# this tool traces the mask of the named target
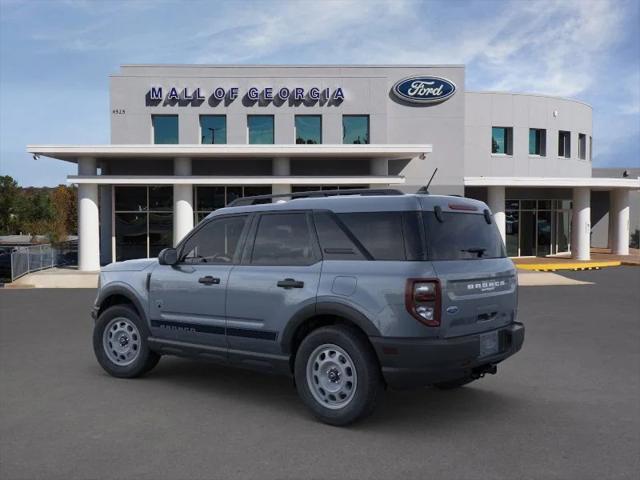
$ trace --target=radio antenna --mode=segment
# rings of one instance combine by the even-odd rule
[[[429,192],[428,190],[438,170],[438,168],[436,167],[426,186],[421,187],[417,193],[422,194],[429,194]]]

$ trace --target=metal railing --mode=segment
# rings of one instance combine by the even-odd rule
[[[10,278],[12,282],[26,274],[61,265],[74,265],[77,261],[77,245],[69,242],[54,247],[50,244],[33,245],[22,247],[18,247],[11,253],[10,264]]]

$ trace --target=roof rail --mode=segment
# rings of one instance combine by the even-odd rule
[[[404,195],[404,192],[396,189],[347,189],[339,190],[318,190],[301,192],[264,195],[238,198],[229,203],[226,207],[248,206],[263,203],[268,203],[264,200],[271,200],[277,198],[288,198],[292,200],[303,198],[311,198],[337,196],[357,195],[376,196]]]

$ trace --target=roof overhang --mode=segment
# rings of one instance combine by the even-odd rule
[[[331,144],[309,145],[295,144],[257,145],[221,144],[211,145],[190,144],[160,145],[138,144],[110,144],[108,145],[28,145],[27,150],[30,154],[75,162],[80,158],[113,159],[150,158],[148,159],[185,157],[190,158],[263,158],[371,158],[404,159],[425,155],[432,152],[432,144]]]
[[[405,183],[405,178],[401,176],[293,176],[167,176],[140,175],[136,176],[102,175],[94,176],[67,176],[68,183],[77,184],[138,185],[188,185],[192,184],[201,185],[270,185],[274,184],[291,185],[400,185]]]
[[[627,189],[640,189],[640,178],[611,178],[589,177],[464,177],[464,185],[468,187],[488,187],[493,186],[539,188],[564,188],[587,187],[596,190]]]

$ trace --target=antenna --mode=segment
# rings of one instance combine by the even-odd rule
[[[417,193],[422,194],[429,194],[429,192],[428,190],[438,170],[438,168],[436,167],[426,186],[421,187],[418,191]]]

